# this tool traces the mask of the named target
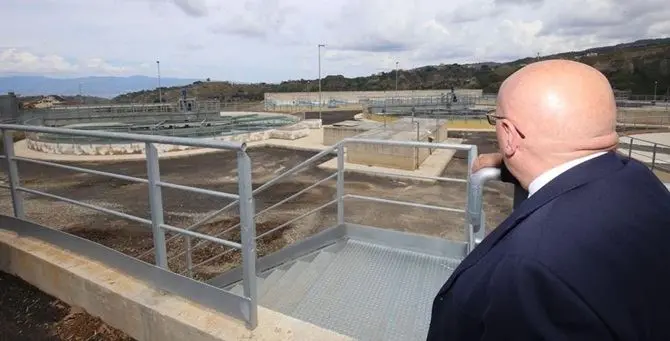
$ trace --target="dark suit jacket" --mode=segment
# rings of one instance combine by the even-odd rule
[[[428,340],[670,340],[670,192],[644,165],[611,152],[574,167],[553,180],[524,202],[499,226],[487,236],[459,266],[441,289],[434,301]]]

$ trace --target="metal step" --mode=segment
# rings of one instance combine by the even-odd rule
[[[281,268],[276,268],[271,274],[265,278],[262,286],[258,286],[258,296],[259,298],[264,296],[270,288],[272,288],[284,275],[286,271]]]
[[[230,291],[230,292],[240,296],[243,296],[243,282],[241,281],[233,285],[232,288],[226,290]],[[257,277],[257,287],[260,288],[264,285],[265,279],[261,277]]]
[[[338,252],[295,308],[290,315],[294,317],[357,339],[366,340],[425,340],[433,298],[437,292],[457,265],[459,260],[439,257],[353,240],[349,240],[344,248]]]
[[[335,256],[333,253],[327,252],[319,252],[317,256],[312,260],[307,268],[297,277],[291,281],[290,288],[284,295],[280,295],[270,303],[271,309],[290,315],[321,275],[331,263]]]
[[[310,264],[310,263],[302,261],[296,261],[274,285],[267,286],[267,290],[263,295],[259,295],[259,304],[265,307],[275,310],[275,304],[282,296],[293,295],[293,284],[297,278],[301,275]]]

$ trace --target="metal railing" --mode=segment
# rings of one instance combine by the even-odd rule
[[[336,194],[334,198],[324,203],[314,203],[307,211],[292,218],[256,236],[258,240],[286,228],[300,220],[325,209],[333,205],[337,206],[336,221],[338,226],[347,222],[344,208],[346,199],[352,199],[378,203],[396,205],[438,211],[464,214],[465,220],[465,237],[469,251],[483,238],[485,232],[478,217],[476,223],[472,223],[473,207],[481,207],[481,203],[477,205],[473,202],[481,199],[481,192],[476,191],[482,186],[478,184],[470,184],[471,167],[477,155],[477,146],[471,145],[408,141],[380,140],[353,138],[348,138],[318,153],[253,190],[252,195],[256,198],[262,193],[292,176],[323,162],[324,158],[336,156],[336,171],[304,188],[255,213],[254,219],[258,219],[262,215],[290,201],[331,180],[336,180]],[[363,145],[377,145],[391,147],[438,149],[443,149],[467,152],[468,175],[463,179],[446,177],[409,174],[394,174],[386,172],[365,170],[370,174],[417,180],[427,180],[463,184],[467,197],[463,207],[447,207],[397,200],[386,199],[369,196],[345,193],[345,148],[354,144]],[[183,257],[187,267],[182,274],[192,276],[194,271],[236,251],[235,249],[228,249],[196,264],[192,264],[192,254],[195,250],[205,246],[210,242],[205,239],[193,245],[188,245],[185,250],[174,255],[173,258]],[[186,230],[192,230],[197,228],[221,215],[235,206],[238,201],[234,201],[224,207],[209,214],[199,221],[188,226]],[[239,223],[215,234],[214,237],[218,237],[238,228]],[[151,253],[150,249],[144,254],[140,258]],[[468,187],[474,187],[468,191]]]
[[[631,136],[625,136],[620,138],[619,148],[619,152],[646,164],[653,171],[661,171],[670,173],[670,145],[668,145]]]
[[[30,126],[0,124],[4,147],[4,156],[8,178],[8,185],[0,185],[0,187],[9,189],[12,200],[13,213],[16,218],[26,219],[23,201],[23,193],[51,198],[151,226],[155,265],[169,271],[165,237],[166,231],[190,238],[197,238],[242,251],[243,281],[244,291],[243,295],[247,321],[251,328],[255,328],[257,321],[256,279],[255,272],[256,258],[254,214],[251,174],[251,162],[244,143],[238,143],[206,139],[196,139],[99,131],[90,131]],[[56,134],[137,141],[145,143],[147,179],[118,174],[20,157],[14,155],[14,144],[12,136],[15,131]],[[32,163],[113,178],[148,185],[150,214],[150,219],[143,218],[85,202],[21,186],[17,161]],[[168,144],[236,151],[237,155],[238,193],[228,193],[169,183],[161,180],[158,153],[155,144]],[[240,242],[234,242],[190,230],[169,225],[164,222],[162,195],[161,188],[168,188],[208,195],[220,198],[233,199],[239,204],[240,230]]]
[[[484,237],[485,233],[481,199],[483,183],[496,177],[498,173],[480,173],[472,177],[471,168],[477,154],[477,146],[471,145],[411,141],[378,140],[355,138],[348,138],[316,154],[253,190],[251,179],[251,163],[244,144],[221,141],[119,133],[99,131],[89,131],[30,126],[0,125],[5,145],[5,158],[8,171],[8,188],[12,196],[14,216],[25,220],[22,193],[28,193],[62,201],[151,226],[154,248],[136,258],[154,254],[155,265],[171,272],[166,245],[175,238],[183,237],[185,242],[184,249],[170,258],[185,257],[186,268],[180,273],[193,276],[193,271],[237,250],[241,251],[243,294],[243,300],[246,321],[252,330],[257,324],[257,311],[256,254],[258,241],[290,226],[301,219],[332,206],[336,206],[335,220],[338,226],[349,222],[345,214],[345,206],[348,199],[460,214],[464,216],[466,251],[471,251]],[[467,175],[462,178],[409,174],[401,174],[379,171],[373,173],[390,177],[463,184],[466,195],[465,202],[462,207],[454,207],[383,198],[346,192],[345,183],[345,148],[363,145],[377,145],[382,147],[403,148],[415,151],[419,148],[450,150],[467,153]],[[144,142],[146,146],[147,179],[141,178],[20,157],[13,154],[12,131],[18,131],[96,137],[103,137]],[[17,161],[55,167],[133,182],[148,184],[150,219],[136,216],[65,197],[28,188],[20,185]],[[232,150],[237,151],[238,193],[229,193],[169,183],[161,180],[156,143],[162,143]],[[193,192],[231,200],[228,204],[187,227],[181,228],[166,224],[163,219],[162,187]],[[254,198],[290,177],[314,166],[324,158],[332,159],[335,155],[336,169],[327,176],[256,212]],[[335,181],[335,196],[324,203],[317,203],[289,219],[258,234],[256,230],[256,220],[263,215],[331,180]],[[196,232],[196,228],[230,210],[238,206],[240,222],[212,235]],[[196,264],[192,264],[193,251],[212,242],[228,249]],[[223,239],[222,235],[240,228],[240,242]],[[175,234],[166,240],[166,231]],[[191,238],[199,239],[197,243],[192,243]]]

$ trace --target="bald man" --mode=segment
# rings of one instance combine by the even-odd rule
[[[611,86],[601,73],[587,65],[571,61],[551,60],[528,65],[509,77],[500,88],[496,112],[489,114],[489,121],[495,125],[500,154],[485,155],[476,167],[504,164],[511,174],[528,193],[528,197],[504,222],[488,235],[458,267],[440,290],[434,301],[428,340],[670,340],[670,198],[670,193],[644,164],[621,157],[615,152],[618,142],[616,131],[616,106]]]

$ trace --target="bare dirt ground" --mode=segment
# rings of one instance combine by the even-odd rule
[[[0,340],[45,341],[127,341],[134,340],[122,332],[103,323],[99,318],[95,318],[79,309],[71,307],[61,301],[42,292],[19,278],[0,272]]]

